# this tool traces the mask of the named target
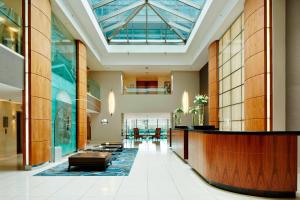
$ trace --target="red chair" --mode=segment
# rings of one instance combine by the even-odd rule
[[[152,139],[160,140],[161,136],[161,128],[156,128],[155,133],[156,134],[152,136]]]
[[[133,129],[134,131],[134,140],[136,140],[142,138],[142,137],[139,133],[139,128],[135,128]]]

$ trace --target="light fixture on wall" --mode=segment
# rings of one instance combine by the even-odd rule
[[[183,95],[182,96],[182,108],[184,113],[187,114],[189,110],[189,96],[187,91],[184,91]]]
[[[9,29],[10,31],[15,33],[19,32],[19,29],[18,29],[14,27],[9,27]]]
[[[4,23],[5,22],[5,18],[1,16],[0,17],[0,23]]]
[[[113,91],[111,90],[109,94],[108,99],[109,109],[108,107],[110,115],[112,116],[115,111],[115,96]]]

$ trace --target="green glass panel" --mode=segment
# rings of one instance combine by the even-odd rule
[[[51,32],[52,36],[51,58],[52,64],[52,146],[55,147],[61,147],[62,151],[62,156],[76,151],[76,44],[74,39],[64,26],[52,12],[52,28]],[[54,147],[52,152],[54,153]]]
[[[20,15],[15,12],[14,8],[11,8],[6,5],[4,1],[0,0],[0,43],[4,45],[14,51],[20,54],[22,49],[21,45],[22,31],[22,19]],[[22,4],[22,2],[20,1],[16,3],[18,3]],[[21,6],[23,5],[18,5]]]

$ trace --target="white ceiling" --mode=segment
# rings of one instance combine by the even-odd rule
[[[10,101],[18,103],[22,103],[22,89],[20,89],[1,83],[0,84],[0,100]]]
[[[186,45],[172,45],[168,46],[164,45],[157,45],[153,46],[149,45],[108,45],[94,16],[87,0],[52,0],[52,4],[54,12],[63,22],[76,39],[82,40],[88,48],[88,65],[91,70],[99,71],[101,70],[118,71],[139,70],[143,71],[147,66],[149,70],[160,71],[175,71],[179,70],[190,71],[194,71],[198,70],[208,62],[208,47],[211,42],[221,37],[222,35],[234,20],[239,16],[243,9],[244,0],[208,0],[204,8]]]

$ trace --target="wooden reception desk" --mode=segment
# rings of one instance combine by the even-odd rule
[[[295,197],[297,186],[297,135],[300,132],[239,132],[194,130],[188,129],[173,129],[171,134],[172,142],[172,148],[181,158],[186,160],[193,169],[205,180],[210,184],[220,188],[235,192],[246,194],[261,196],[278,197]],[[181,147],[187,146],[187,157],[185,157]],[[186,141],[181,138],[185,134],[188,136]]]

